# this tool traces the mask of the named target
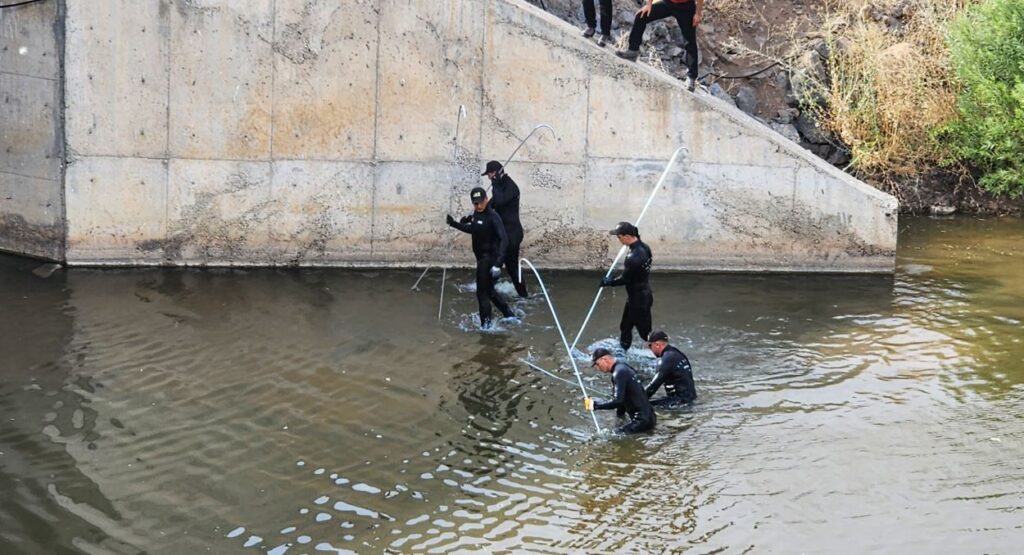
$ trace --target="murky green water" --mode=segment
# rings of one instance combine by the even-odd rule
[[[896,277],[655,275],[655,318],[693,360],[701,401],[690,410],[661,413],[656,433],[638,438],[595,437],[574,388],[530,370],[517,360],[527,356],[545,368],[568,367],[542,301],[529,301],[525,322],[491,335],[463,331],[475,300],[455,287],[471,280],[468,272],[456,273],[442,321],[436,322],[438,274],[428,274],[418,293],[408,291],[419,272],[292,271],[74,270],[43,280],[29,273],[38,263],[0,257],[0,553],[99,553],[538,552],[1017,553],[1024,542],[1024,223],[1014,220],[920,220],[905,222]],[[546,276],[562,320],[574,331],[591,300],[597,275],[553,272]],[[583,344],[612,338],[624,296],[606,298]],[[604,393],[607,381],[588,370],[588,386]],[[633,360],[648,370],[653,360],[636,354]]]

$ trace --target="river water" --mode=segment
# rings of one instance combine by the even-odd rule
[[[1024,540],[1024,223],[1018,220],[905,220],[895,276],[768,276],[655,274],[655,317],[693,362],[700,400],[693,408],[661,413],[655,433],[629,438],[597,435],[575,388],[526,367],[521,358],[573,378],[547,306],[537,297],[520,305],[527,317],[486,335],[472,330],[473,298],[468,270],[453,273],[440,323],[436,317],[440,273],[429,273],[416,292],[408,290],[420,272],[317,270],[70,270],[42,280],[31,273],[37,262],[0,257],[0,553],[378,553],[382,552],[691,553],[1019,553]],[[570,336],[582,320],[599,276],[591,273],[546,273],[546,280]],[[625,294],[620,290],[605,297],[581,345],[611,343]],[[606,396],[608,379],[581,365],[588,389]],[[654,367],[650,354],[634,347],[628,358],[646,374]],[[601,414],[602,427],[615,425],[614,414]]]

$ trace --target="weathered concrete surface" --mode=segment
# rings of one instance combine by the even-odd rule
[[[101,9],[84,0],[67,0],[70,19],[67,32],[68,204],[68,261],[73,264],[280,264],[401,266],[431,263],[468,264],[467,238],[444,225],[444,213],[468,213],[467,190],[480,182],[481,161],[504,158],[537,123],[551,123],[558,135],[538,134],[519,153],[510,171],[523,190],[524,254],[545,267],[603,267],[619,246],[603,232],[617,221],[635,219],[670,155],[681,145],[689,150],[640,226],[662,269],[892,272],[895,252],[896,200],[840,172],[734,108],[703,93],[689,94],[673,79],[644,66],[626,63],[578,36],[579,30],[519,0],[162,0],[139,7],[127,0],[106,0]]]
[[[61,134],[60,89],[59,6],[55,0],[0,10],[0,250],[62,261],[64,254],[64,215],[62,189],[63,138]]]

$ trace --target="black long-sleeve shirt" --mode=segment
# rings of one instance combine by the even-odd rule
[[[490,257],[493,266],[502,267],[508,246],[508,238],[501,217],[488,205],[483,212],[472,212],[467,223],[453,221],[449,225],[472,236],[472,248],[477,261]]]
[[[632,295],[650,290],[649,276],[653,258],[650,248],[639,239],[629,246],[630,250],[624,262],[624,270],[622,274],[610,281],[610,286],[618,286],[625,285],[628,293]]]
[[[507,234],[511,236],[523,234],[520,218],[520,191],[516,183],[505,173],[501,178],[492,181],[492,195],[489,204],[500,216],[504,224]]]
[[[643,387],[634,369],[624,362],[617,361],[613,368],[611,379],[613,386],[614,396],[611,400],[594,404],[594,410],[608,410],[612,409],[623,410],[635,421],[653,421],[655,417],[653,408],[650,403]]]
[[[655,377],[646,388],[646,394],[649,398],[654,395],[664,383],[667,396],[677,399],[680,403],[690,403],[697,397],[690,363],[685,355],[678,349],[672,346],[666,346],[661,355],[661,360]]]

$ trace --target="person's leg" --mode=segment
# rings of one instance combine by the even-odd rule
[[[476,276],[476,295],[478,302],[480,318],[480,324],[482,328],[489,327],[491,321],[492,311],[491,302],[488,291],[493,289],[490,276],[490,261],[486,259],[477,261]]]
[[[632,342],[632,330],[634,326],[634,322],[632,320],[632,313],[630,305],[628,301],[624,307],[622,317],[620,321],[620,345],[624,351],[628,351]]]
[[[653,3],[651,13],[646,17],[638,15],[635,17],[629,40],[629,50],[638,51],[642,41],[644,32],[648,24],[673,15],[673,10],[670,3],[662,1]]]
[[[698,76],[698,65],[699,57],[698,46],[696,36],[696,28],[692,25],[695,8],[693,2],[682,5],[688,7],[685,9],[680,9],[677,15],[675,16],[685,43],[684,46],[684,62],[688,69],[688,78],[696,80]]]
[[[508,240],[510,241],[505,261],[505,267],[514,286],[520,298],[527,298],[527,292],[524,280],[520,282],[519,275],[520,270],[519,265],[519,255],[522,238],[521,235],[514,237],[510,235]]]
[[[631,420],[631,421],[617,429],[617,432],[625,434],[635,434],[649,431],[654,428],[654,423],[652,421],[640,420]]]
[[[637,308],[633,317],[638,332],[643,340],[646,341],[652,329],[652,316],[651,309],[653,305],[653,294],[648,294],[643,304]]]
[[[583,36],[592,37],[597,24],[596,19],[596,14],[594,2],[596,0],[582,0],[582,1],[587,28]],[[604,0],[602,0],[603,4]]]
[[[491,303],[493,303],[506,318],[515,315],[508,306],[495,290],[495,281],[490,274],[490,269],[492,265],[492,261],[488,258],[483,268],[482,276],[484,287],[484,297],[481,302],[487,305],[488,316],[491,311]],[[481,297],[480,289],[481,269],[478,265],[478,299]]]
[[[600,0],[601,16],[601,32],[605,37],[610,37],[611,33],[612,19],[612,0]],[[593,9],[593,5],[592,0],[585,0],[591,5],[591,9]]]

